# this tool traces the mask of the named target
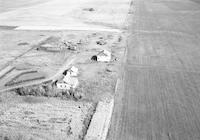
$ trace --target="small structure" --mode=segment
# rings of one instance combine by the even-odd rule
[[[72,67],[63,72],[64,78],[62,76],[62,80],[56,82],[57,87],[58,89],[67,90],[74,89],[79,85],[79,81],[78,80],[75,76],[79,75],[78,74],[78,68],[77,68],[74,66],[72,66]]]
[[[74,77],[78,75],[78,68],[77,68],[74,66],[70,67],[72,68],[66,70],[66,71],[63,72],[64,75],[73,76]]]
[[[111,53],[110,52],[106,50],[104,50],[100,51],[97,55],[92,56],[92,58],[90,59],[95,60],[101,62],[109,62],[111,59]]]
[[[75,89],[79,84],[79,83],[78,79],[74,77],[70,77],[70,75],[66,75],[63,79],[63,80],[57,82],[56,84],[58,89],[66,90]]]

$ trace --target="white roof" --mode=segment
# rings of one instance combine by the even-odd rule
[[[104,50],[100,51],[97,55],[98,56],[102,55],[106,56],[110,56],[112,54],[110,52],[106,50]]]

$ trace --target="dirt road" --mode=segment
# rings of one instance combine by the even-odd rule
[[[200,60],[200,2],[197,0],[178,0],[174,1],[150,0],[133,0],[131,12],[132,13],[130,25],[129,29],[130,33],[128,47],[127,60],[124,66],[124,72],[123,83],[121,87],[121,92],[116,95],[114,112],[110,132],[108,136],[108,140],[193,140],[200,139]]]
[[[24,8],[30,6],[36,5],[47,2],[47,1],[51,1],[49,0],[41,0],[43,1],[39,0],[28,0],[30,1],[24,0],[5,0],[7,1],[3,0],[0,0],[0,13],[6,12],[18,9],[19,8]]]

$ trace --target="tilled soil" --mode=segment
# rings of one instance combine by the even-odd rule
[[[15,104],[10,104],[5,111],[1,111],[0,120],[0,138],[6,137],[13,140],[17,138],[26,140],[29,139],[53,139],[51,140],[58,139],[82,139],[85,134],[91,118],[95,109],[95,104],[91,102],[78,102],[63,100],[55,99],[51,98],[43,101],[39,98],[28,96],[30,97],[24,97],[22,101]],[[3,106],[0,107],[3,108]]]

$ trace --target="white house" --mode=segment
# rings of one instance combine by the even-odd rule
[[[73,66],[71,68],[67,70],[67,74],[65,75],[76,76],[78,75],[78,68],[77,68]]]
[[[68,76],[69,75],[66,75],[63,80],[64,82],[65,83],[69,85],[73,88],[76,88],[77,87],[79,83],[77,78]]]
[[[106,50],[104,50],[100,51],[97,55],[97,61],[102,62],[109,62],[111,59],[111,53],[110,52]]]

